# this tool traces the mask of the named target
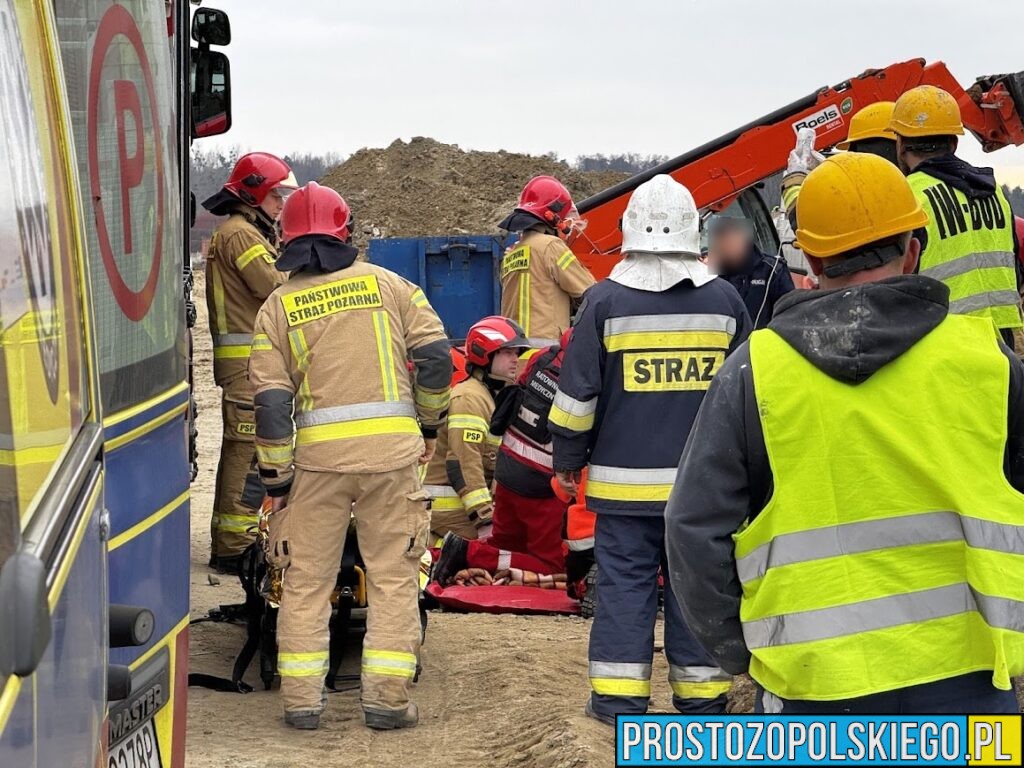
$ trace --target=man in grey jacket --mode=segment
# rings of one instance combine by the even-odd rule
[[[911,235],[924,214],[894,166],[870,155],[849,155],[832,157],[809,175],[800,195],[798,241],[823,289],[784,296],[770,325],[737,349],[715,375],[687,444],[666,512],[666,537],[671,583],[689,627],[723,670],[735,675],[749,671],[759,686],[758,711],[780,713],[1017,712],[1009,677],[1024,670],[1024,606],[1015,585],[1024,551],[1024,367],[982,319],[949,314],[949,289],[937,280],[913,274],[920,246]]]

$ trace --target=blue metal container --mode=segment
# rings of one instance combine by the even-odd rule
[[[498,270],[505,249],[515,238],[495,235],[468,235],[413,238],[391,238],[370,240],[366,256],[370,262],[395,272],[421,287],[442,321],[450,339],[464,339],[470,326],[484,316],[500,314],[500,288]]]

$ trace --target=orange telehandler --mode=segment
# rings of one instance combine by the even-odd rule
[[[657,174],[668,174],[690,188],[698,207],[719,211],[730,208],[752,221],[758,245],[768,254],[779,251],[779,238],[768,208],[754,187],[784,169],[799,128],[808,127],[816,129],[816,149],[824,150],[847,138],[850,117],[865,106],[881,101],[895,101],[902,93],[918,85],[931,84],[945,89],[958,100],[965,126],[979,140],[987,153],[1009,145],[1024,145],[1024,72],[981,77],[965,90],[942,62],[926,63],[924,59],[915,59],[880,69],[872,69],[832,87],[826,87],[689,152],[632,177],[577,204],[588,225],[571,247],[598,279],[607,276],[619,258],[621,239],[619,224],[630,195],[637,186]]]

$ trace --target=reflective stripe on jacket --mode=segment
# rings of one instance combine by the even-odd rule
[[[452,366],[449,345],[440,321],[419,288],[395,274],[359,260],[345,269],[328,274],[298,273],[271,295],[257,317],[250,359],[250,378],[256,390],[256,449],[264,482],[269,488],[289,483],[292,464],[311,470],[346,472],[386,472],[412,464],[423,451],[422,432],[434,433],[447,414]],[[412,379],[406,361],[415,363]]]
[[[908,180],[928,215],[926,246],[921,255],[918,273],[946,283],[950,290],[950,311],[957,314],[969,314],[990,318],[998,328],[1022,328],[1017,279],[1017,266],[1014,242],[1014,220],[1012,211],[999,187],[991,197],[969,198],[962,190],[920,171],[909,175]]]
[[[517,321],[537,346],[546,346],[557,342],[563,332],[569,328],[571,316],[571,300],[580,298],[594,282],[592,275],[560,238],[534,229],[523,233],[522,239],[507,250],[500,266],[501,295],[501,314]]]
[[[578,470],[590,464],[586,500],[593,511],[625,514],[660,515],[664,509],[686,439],[709,384],[728,353],[747,338],[751,324],[740,296],[730,284],[717,278],[698,288],[687,280],[661,293],[636,290],[605,280],[590,290],[584,300],[563,362],[557,393],[547,421],[553,437],[555,470]]]
[[[1007,484],[1003,469],[1007,430],[1008,365],[987,320],[951,315],[901,356],[858,385],[839,381],[819,370],[773,331],[755,332],[750,344],[754,389],[774,484],[770,500],[753,522],[734,537],[737,570],[743,591],[740,613],[746,643],[752,655],[750,674],[770,692],[787,699],[835,700],[859,697],[947,678],[978,670],[993,670],[993,685],[1009,690],[1011,677],[1024,671],[1024,497]],[[913,408],[898,405],[908,392],[914,393]]]
[[[246,373],[255,318],[265,300],[288,276],[276,269],[277,250],[254,223],[255,213],[249,214],[240,207],[239,212],[234,213],[213,233],[206,262],[206,295],[213,346],[214,374],[217,384],[222,385]]]

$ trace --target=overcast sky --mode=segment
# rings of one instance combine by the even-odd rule
[[[916,57],[944,61],[965,88],[979,75],[1024,70],[1024,1],[1008,0],[849,0],[843,4],[808,0],[590,0],[580,3],[497,0],[290,0],[204,0],[231,15],[233,42],[226,50],[232,63],[234,128],[225,137],[204,141],[275,152],[304,151],[350,153],[364,146],[385,146],[398,137],[428,136],[467,148],[559,154],[570,159],[579,154],[633,152],[677,155],[824,86],[838,83],[860,72]],[[961,155],[975,163],[1024,167],[1024,148],[1009,148],[987,156],[970,137]]]

